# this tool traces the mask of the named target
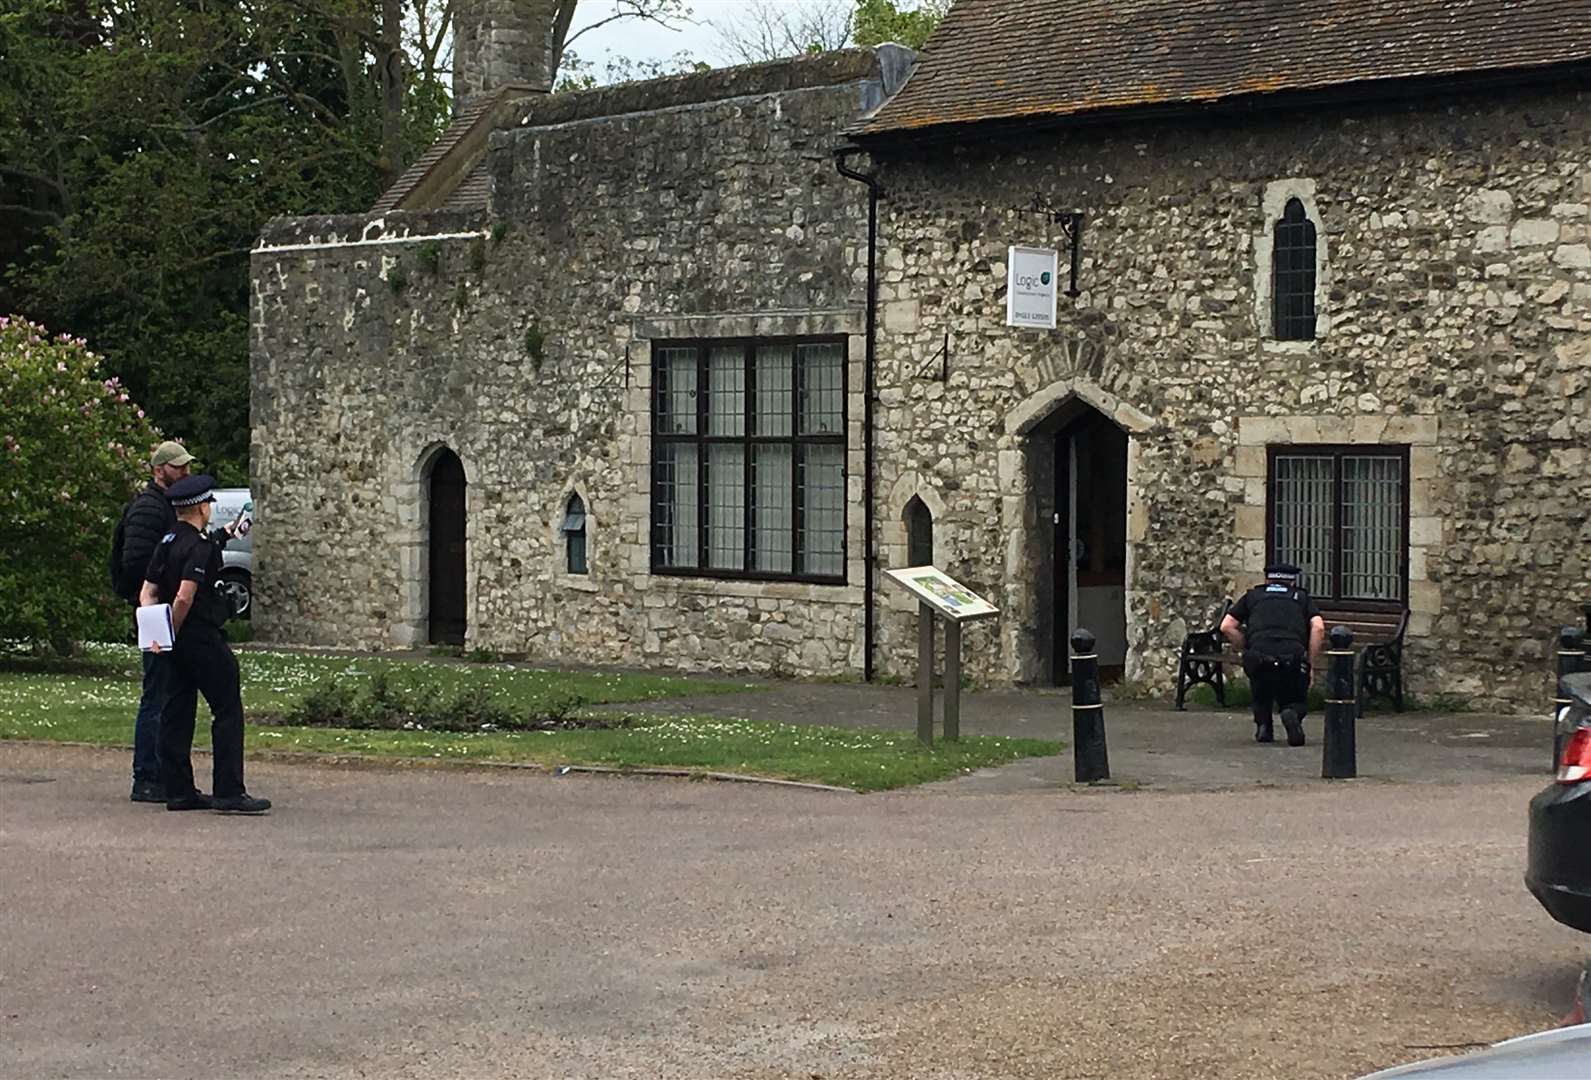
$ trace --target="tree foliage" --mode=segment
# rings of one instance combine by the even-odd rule
[[[110,541],[122,507],[142,483],[158,434],[117,378],[107,376],[99,360],[80,338],[50,337],[44,328],[19,317],[0,317],[0,539],[0,640],[47,644],[65,653],[74,641],[126,633],[126,605],[110,593],[107,566]]]
[[[249,437],[247,369],[248,253],[264,220],[275,214],[362,211],[409,156],[433,139],[446,112],[446,94],[436,77],[408,82],[395,139],[384,116],[378,18],[345,0],[16,0],[0,28],[0,225],[13,224],[27,236],[25,250],[12,252],[0,304],[92,340],[105,351],[109,365],[166,425],[186,432],[203,458],[237,481],[245,478]]]
[[[731,63],[758,63],[854,46],[871,48],[889,41],[920,49],[949,8],[951,0],[922,0],[910,6],[906,0],[823,0],[797,5],[768,0],[753,0],[741,14],[717,26],[722,50]]]

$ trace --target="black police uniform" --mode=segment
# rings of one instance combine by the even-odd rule
[[[191,758],[198,694],[202,693],[212,712],[213,792],[216,800],[245,796],[243,761],[244,731],[239,668],[221,629],[232,611],[227,601],[215,588],[223,566],[221,533],[214,541],[186,522],[180,521],[159,542],[145,575],[164,604],[173,602],[183,581],[194,581],[199,588],[170,650],[162,655],[168,697],[161,715],[159,742],[161,769],[169,807],[193,800],[196,795]],[[170,486],[167,492],[175,505],[198,493],[209,495],[209,477],[190,477]]]
[[[1312,597],[1298,585],[1269,581],[1250,590],[1234,604],[1228,613],[1245,627],[1243,665],[1253,692],[1253,715],[1260,738],[1270,735],[1273,707],[1292,711],[1300,722],[1307,712],[1308,648],[1311,621],[1321,614]],[[1295,732],[1289,728],[1290,741],[1295,741]],[[1295,744],[1302,742],[1300,726]]]

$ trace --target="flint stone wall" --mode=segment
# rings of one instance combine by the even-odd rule
[[[1551,633],[1591,597],[1591,210],[1591,93],[1519,91],[1448,103],[1076,130],[985,148],[884,156],[878,479],[888,561],[904,561],[903,509],[913,494],[934,493],[937,560],[954,576],[993,595],[1005,613],[968,642],[968,669],[981,678],[1046,679],[1033,579],[1049,525],[1028,476],[1027,426],[1075,397],[1109,415],[1129,433],[1128,674],[1163,690],[1174,678],[1181,635],[1207,625],[1219,603],[1259,577],[1265,554],[1265,447],[1272,443],[1384,443],[1411,446],[1410,688],[1525,709],[1544,707]],[[1260,336],[1269,272],[1257,259],[1286,188],[1297,190],[1317,217],[1324,257],[1320,340],[1279,344]],[[1066,246],[1057,225],[1026,212],[1035,195],[1087,214],[1080,298],[1061,297],[1056,332],[1005,327],[1006,245]],[[910,606],[895,602],[881,624],[884,671],[911,671],[916,640]],[[948,333],[948,379],[931,378]]]
[[[861,514],[848,514],[848,585],[726,582],[649,574],[650,342],[653,338],[841,334],[850,342],[850,504],[859,504],[866,188],[837,175],[831,154],[840,130],[878,90],[870,54],[849,53],[802,63],[826,76],[767,67],[702,77],[729,98],[704,101],[688,81],[672,80],[671,107],[608,116],[585,95],[550,98],[525,112],[520,126],[493,135],[489,157],[494,187],[491,214],[284,219],[268,226],[252,259],[252,479],[261,524],[256,536],[258,634],[266,640],[373,648],[412,647],[426,642],[426,469],[443,445],[459,453],[467,476],[468,645],[556,660],[784,674],[832,674],[861,668]],[[569,495],[578,492],[588,511],[589,575],[567,575],[559,527]],[[622,89],[594,92],[613,110],[644,100]]]

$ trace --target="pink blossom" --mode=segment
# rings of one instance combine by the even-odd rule
[[[64,361],[58,361],[55,369],[59,372],[64,372],[67,370],[67,366]]]
[[[142,419],[145,417],[145,412],[140,408],[136,410],[136,414],[137,418]]]

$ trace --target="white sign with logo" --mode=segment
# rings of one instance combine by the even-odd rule
[[[1058,250],[1011,246],[1008,250],[1007,326],[1054,329],[1056,325]]]

